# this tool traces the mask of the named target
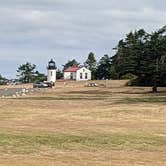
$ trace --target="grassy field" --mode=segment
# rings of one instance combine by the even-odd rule
[[[150,93],[151,88],[139,87],[123,87],[124,82],[119,82],[115,81],[107,82],[102,81],[99,87],[92,88],[86,87],[80,83],[76,84],[72,83],[68,84],[58,83],[57,88],[34,92],[25,96],[17,98],[6,98],[0,99],[0,166],[90,166],[162,166],[166,165],[166,88],[160,88],[160,93],[156,94]]]

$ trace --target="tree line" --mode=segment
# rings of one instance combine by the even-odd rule
[[[105,55],[97,62],[95,53],[91,52],[88,55],[87,59],[83,64],[83,65],[80,64],[77,60],[73,59],[74,60],[69,60],[64,66],[63,64],[63,68],[62,72],[63,71],[69,67],[73,66],[84,66],[89,69],[92,73],[92,80],[101,79],[111,79],[111,57],[107,55]]]
[[[111,59],[108,55],[104,55],[100,60],[101,61],[97,62],[95,54],[92,52],[90,52],[86,61],[81,65],[78,61],[74,59],[73,60],[69,60],[61,67],[64,67],[60,70],[61,69],[57,69],[57,79],[62,79],[63,77],[63,71],[68,68],[74,66],[80,66],[78,67],[84,66],[90,70],[91,70],[92,74],[92,78],[93,80],[98,79],[110,79],[111,77],[110,68],[111,70]],[[22,64],[20,65],[17,70],[17,75],[18,81],[22,82],[23,83],[27,83],[42,82],[46,80],[47,78],[48,77],[44,74],[36,70],[36,65],[28,62],[24,64]],[[4,79],[1,75],[0,80],[5,80],[5,77]]]
[[[132,77],[131,85],[147,86],[151,86],[153,87],[153,91],[156,92],[157,90],[157,86],[166,86],[166,26],[165,26],[160,29],[154,32],[150,33],[148,33],[143,29],[138,30],[127,34],[125,39],[120,40],[116,48],[115,47],[116,53],[111,59],[112,59],[111,75],[113,79],[120,79],[126,76],[127,77],[128,76]]]
[[[166,86],[166,25],[158,30],[152,33],[148,33],[143,29],[133,31],[127,34],[125,38],[120,40],[117,45],[114,49],[116,52],[114,56],[105,55],[101,57],[97,62],[95,53],[91,52],[89,53],[87,58],[83,64],[81,65],[78,61],[74,59],[69,61],[63,65],[63,70],[57,69],[57,79],[62,79],[64,70],[71,66],[83,66],[87,67],[88,69],[92,71],[92,80],[99,79],[130,79],[130,85],[148,86],[152,86],[154,92],[157,91],[157,86]],[[19,80],[24,83],[26,83],[46,80],[46,76],[38,71],[36,69],[36,65],[30,63],[26,63],[19,66],[17,71]]]
[[[129,85],[146,86],[152,86],[153,92],[157,92],[157,86],[166,86],[166,25],[158,30],[152,33],[148,33],[143,29],[133,31],[127,34],[125,38],[120,40],[118,44],[114,49],[116,51],[115,55],[111,57],[107,55],[105,55],[100,59],[98,63],[96,62],[94,53],[90,53],[87,60],[84,64],[88,68],[92,71],[92,79],[130,79]]]

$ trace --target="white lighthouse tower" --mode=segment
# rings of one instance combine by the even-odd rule
[[[51,59],[48,64],[47,71],[48,69],[47,80],[48,82],[52,82],[54,84],[56,80],[56,65],[54,61],[52,60],[54,59]]]

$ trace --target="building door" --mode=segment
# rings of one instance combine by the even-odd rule
[[[70,79],[73,80],[73,73],[70,74]]]

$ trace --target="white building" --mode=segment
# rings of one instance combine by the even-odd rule
[[[47,82],[50,82],[55,83],[56,79],[56,65],[54,61],[52,60],[54,59],[51,59],[48,64],[47,71],[48,75],[47,73]]]
[[[72,66],[74,67],[69,67],[68,69],[64,70],[64,80],[69,80],[84,81],[91,80],[91,71],[88,69],[84,67]]]

